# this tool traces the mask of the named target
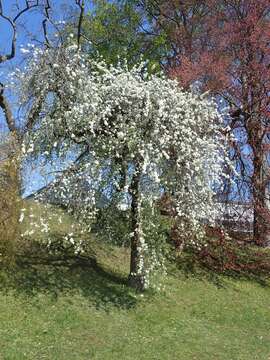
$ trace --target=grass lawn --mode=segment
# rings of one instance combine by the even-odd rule
[[[67,267],[46,265],[26,266],[10,273],[2,271],[0,275],[0,359],[8,360],[31,359],[35,360],[44,359],[67,360],[83,359],[118,360],[168,359],[227,360],[270,360],[270,287],[255,280],[234,279],[219,277],[214,279],[192,275],[187,277],[182,271],[172,272],[166,281],[165,291],[157,294],[147,293],[143,296],[137,295],[125,285],[125,278],[128,268],[128,254],[125,250],[107,249],[98,254],[98,265],[95,270],[90,266],[74,266]]]

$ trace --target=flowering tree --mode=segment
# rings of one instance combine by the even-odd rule
[[[224,147],[219,129],[219,117],[213,103],[202,96],[180,90],[177,82],[158,76],[149,75],[144,64],[136,66],[129,71],[127,65],[109,66],[102,62],[93,62],[86,59],[82,54],[71,47],[66,49],[48,50],[41,56],[37,56],[23,75],[21,92],[27,96],[43,98],[43,103],[35,131],[30,133],[26,141],[26,152],[38,155],[42,154],[64,156],[70,150],[78,155],[72,166],[66,169],[57,180],[58,196],[64,196],[67,207],[71,207],[87,223],[93,220],[98,209],[97,205],[99,190],[106,192],[109,201],[115,201],[130,208],[131,214],[131,231],[130,235],[131,255],[129,280],[132,286],[141,290],[148,286],[149,275],[146,260],[149,253],[145,233],[145,227],[156,226],[155,221],[149,225],[144,217],[144,210],[149,204],[153,206],[162,193],[169,192],[173,196],[175,211],[178,218],[189,222],[189,226],[198,233],[202,219],[211,219],[213,212],[213,187],[219,183],[224,161]],[[75,204],[71,199],[78,198],[78,179],[84,179],[87,186],[88,195],[80,197],[80,201]]]

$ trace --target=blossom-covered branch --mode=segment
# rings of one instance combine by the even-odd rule
[[[154,204],[164,191],[172,194],[176,217],[188,222],[195,232],[199,233],[203,219],[212,220],[214,213],[213,188],[221,184],[221,177],[226,159],[224,140],[219,129],[219,115],[212,101],[203,96],[181,90],[176,82],[168,79],[163,75],[156,76],[148,74],[146,64],[140,64],[129,70],[125,62],[115,67],[89,60],[73,46],[67,48],[49,49],[43,54],[37,55],[24,74],[17,74],[22,80],[22,91],[27,101],[27,94],[42,99],[37,130],[29,134],[26,142],[31,154],[39,156],[46,153],[53,159],[53,154],[64,157],[69,151],[81,152],[87,150],[82,159],[76,166],[76,174],[68,172],[58,180],[58,193],[64,195],[66,207],[74,207],[74,198],[78,199],[78,190],[82,182],[87,185],[89,196],[82,196],[76,209],[80,218],[93,220],[98,210],[96,200],[101,187],[108,189],[110,194],[108,200],[126,204],[131,210],[131,257],[130,282],[135,288],[144,289],[148,284],[148,274],[146,266],[148,247],[143,218],[145,204]]]

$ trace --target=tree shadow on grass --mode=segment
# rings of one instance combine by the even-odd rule
[[[0,271],[0,290],[5,291],[11,291],[16,293],[34,297],[41,293],[49,294],[52,298],[56,299],[61,295],[69,292],[73,294],[78,293],[84,297],[93,305],[98,309],[103,309],[108,312],[112,307],[122,309],[130,309],[136,305],[136,297],[134,292],[127,285],[126,279],[122,276],[105,269],[96,262],[95,258],[83,258],[75,257],[61,261],[52,258],[43,258],[24,261],[20,261],[14,269]]]

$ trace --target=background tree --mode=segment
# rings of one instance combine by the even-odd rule
[[[21,175],[20,148],[23,130],[21,125],[16,120],[15,111],[10,104],[7,94],[5,84],[0,81],[0,106],[3,116],[3,120],[6,124],[7,132],[1,134],[0,155],[0,181],[1,185],[0,200],[1,205],[0,214],[1,253],[2,257],[5,261],[11,262],[14,256],[16,247],[18,246],[19,232],[19,226],[21,187]],[[19,7],[18,2],[15,10],[9,8],[6,3],[0,2],[0,17],[6,26],[7,33],[11,32],[10,45],[9,43],[10,51],[5,54],[0,54],[0,64],[2,65],[14,59],[16,55],[18,32],[18,23],[26,14],[34,10],[42,7],[39,1],[25,1],[23,6]],[[39,111],[39,107],[38,98],[32,105],[32,106],[25,124],[26,128],[30,129],[34,123],[34,119]],[[42,6],[49,6],[48,2]]]
[[[1,141],[0,156],[2,160],[0,166],[0,179],[2,187],[0,203],[3,204],[5,211],[0,211],[0,231],[3,236],[2,241],[7,240],[6,244],[10,241],[13,248],[13,243],[17,237],[19,224],[19,209],[21,202],[17,201],[21,198],[23,191],[22,166],[21,157],[22,143],[25,133],[32,130],[39,115],[43,99],[40,97],[32,97],[28,99],[28,105],[22,113],[20,106],[15,105],[19,90],[11,87],[8,74],[16,66],[22,67],[26,56],[33,56],[33,44],[36,43],[41,48],[46,48],[53,46],[60,41],[61,27],[56,20],[59,15],[56,11],[56,7],[61,4],[48,0],[26,1],[0,1],[0,12],[1,26],[4,30],[1,34],[1,45],[7,49],[6,53],[0,53],[0,64],[3,70],[0,82],[0,89],[1,129],[3,128],[1,135]],[[72,1],[72,4],[78,6],[80,2]],[[31,46],[27,48],[26,42],[30,42]],[[35,16],[34,27],[31,23]],[[7,44],[4,44],[8,35]],[[20,48],[23,42],[23,49]],[[30,21],[30,26],[26,25]],[[58,37],[54,37],[55,33]]]
[[[252,197],[254,212],[254,241],[259,245],[266,245],[269,239],[269,210],[268,206],[269,198],[269,169],[268,162],[269,156],[268,147],[269,125],[269,48],[267,39],[269,34],[269,1],[255,1],[199,1],[193,0],[185,2],[179,1],[149,1],[140,2],[145,10],[155,18],[155,27],[161,31],[165,31],[172,50],[172,57],[169,62],[171,76],[177,78],[183,87],[196,86],[202,91],[209,90],[231,108],[231,115],[228,120],[237,141],[232,144],[232,156],[237,158],[242,188],[246,189],[244,201]],[[239,192],[237,196],[239,201]]]
[[[18,28],[17,24],[20,19],[25,13],[29,12],[33,9],[37,8],[41,6],[39,1],[26,1],[23,8],[19,8],[14,16],[6,14],[2,1],[0,1],[0,17],[6,22],[8,30],[12,32],[10,43],[10,51],[6,54],[0,55],[0,64],[11,60],[15,58],[16,52],[18,32]],[[5,87],[3,83],[0,83],[0,106],[3,112],[6,123],[9,130],[15,137],[19,138],[19,127],[16,123],[14,115],[12,110],[4,93]],[[28,127],[31,121],[30,119]]]
[[[137,1],[117,0],[110,2],[103,0],[96,0],[91,3],[91,7],[90,11],[85,11],[82,23],[81,32],[81,44],[84,50],[93,57],[100,58],[101,55],[108,63],[117,64],[119,60],[126,59],[127,63],[131,66],[142,60],[149,60],[149,67],[156,71],[163,67],[166,56],[169,48],[165,40],[164,33],[153,32],[151,25],[152,18],[144,11],[139,7]],[[75,35],[74,40],[77,41],[77,15],[75,12],[74,21],[68,22],[66,29],[66,34],[72,33]]]
[[[21,206],[20,187],[20,177],[18,173],[19,169],[16,154],[14,154],[17,145],[12,143],[16,140],[7,136],[3,137],[1,135],[0,142],[0,253],[1,251],[0,259],[0,263],[7,265],[13,264],[15,256],[14,257],[19,245],[18,240],[20,237],[19,219]]]

